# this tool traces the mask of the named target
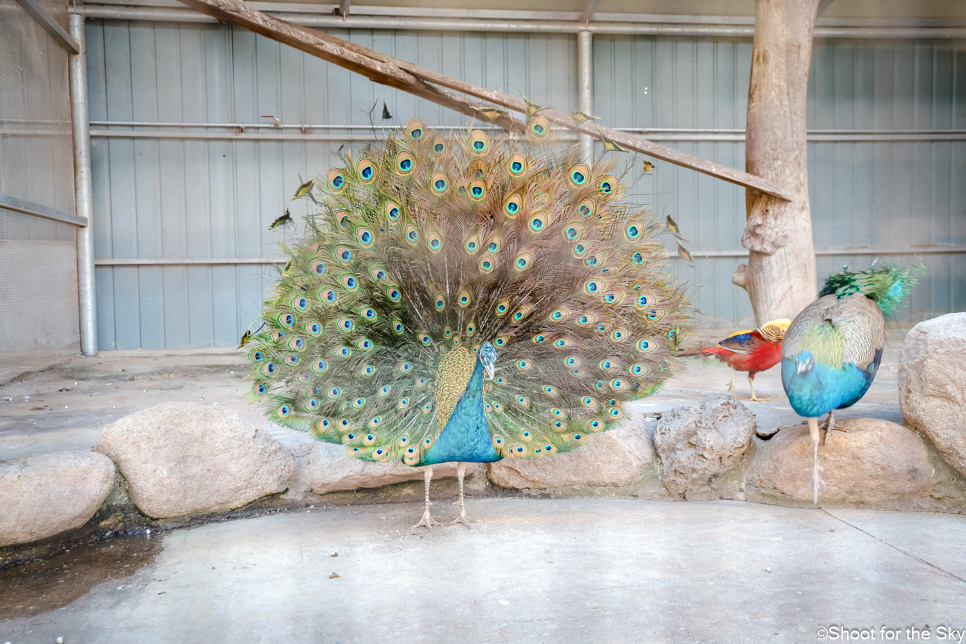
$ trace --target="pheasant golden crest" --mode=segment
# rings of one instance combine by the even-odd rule
[[[623,417],[625,402],[653,393],[675,366],[670,348],[691,322],[687,297],[667,275],[664,248],[656,236],[660,228],[648,213],[620,204],[622,188],[614,160],[582,165],[576,154],[548,141],[549,126],[539,115],[529,120],[527,137],[475,130],[460,138],[434,137],[421,122],[412,121],[403,131],[363,151],[357,160],[346,152],[344,169],[331,169],[311,193],[320,208],[299,239],[283,248],[291,256],[265,309],[266,329],[252,341],[253,391],[276,422],[307,431],[323,441],[345,444],[351,455],[369,461],[400,461],[411,466],[429,466],[444,462],[491,462],[506,458],[543,458],[580,447],[588,434],[609,429]]]

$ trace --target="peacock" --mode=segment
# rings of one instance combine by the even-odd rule
[[[506,458],[541,459],[581,447],[590,434],[605,431],[621,420],[627,402],[653,393],[677,366],[672,348],[693,323],[687,290],[671,276],[658,225],[650,212],[621,203],[623,192],[615,158],[582,164],[576,150],[552,139],[548,121],[537,115],[528,120],[526,135],[470,128],[444,138],[416,120],[357,154],[341,152],[344,165],[320,176],[310,195],[319,209],[283,248],[288,258],[263,312],[267,327],[251,341],[252,393],[273,421],[311,433],[319,440],[345,445],[352,458],[424,468],[426,510],[416,527],[441,525],[430,515],[430,482],[435,464],[456,462],[460,493],[458,522],[469,523],[462,494],[466,463],[490,463]]]
[[[833,410],[851,407],[863,397],[873,382],[880,363],[885,341],[885,319],[895,312],[902,301],[916,284],[916,275],[921,269],[888,265],[881,268],[858,272],[847,270],[828,277],[818,299],[807,307],[794,319],[786,332],[782,347],[781,370],[783,385],[791,405],[798,414],[807,417],[813,449],[813,472],[809,487],[813,492],[813,503],[817,503],[819,489],[829,489],[821,479],[818,458],[820,430],[817,418],[827,412],[825,439],[834,428]]]

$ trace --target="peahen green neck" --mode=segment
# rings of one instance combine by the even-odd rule
[[[420,464],[425,465],[448,462],[493,462],[501,459],[493,445],[484,414],[483,392],[484,368],[481,362],[477,359],[473,373],[466,387],[446,425],[434,444],[426,453]]]

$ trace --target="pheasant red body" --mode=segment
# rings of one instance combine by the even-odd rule
[[[753,382],[755,375],[759,372],[768,370],[780,362],[782,342],[790,321],[786,319],[780,319],[768,323],[757,329],[735,333],[719,342],[717,345],[679,353],[682,357],[695,356],[714,357],[733,368],[732,376],[731,393],[734,396],[734,371],[747,372],[753,401],[764,401],[755,396]]]

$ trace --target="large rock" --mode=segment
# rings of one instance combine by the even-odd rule
[[[409,481],[424,481],[424,468],[407,466],[401,462],[379,463],[368,462],[347,456],[345,447],[319,442],[313,449],[305,471],[305,476],[312,492],[318,494],[342,491],[351,491],[367,488],[376,488]],[[467,466],[464,482],[467,491],[478,491],[483,480],[484,469],[482,464],[472,463]],[[433,466],[433,480],[457,477],[457,463],[445,463]]]
[[[729,395],[708,396],[697,405],[676,408],[665,414],[658,423],[654,436],[654,444],[662,462],[662,482],[669,491],[677,494],[706,487],[713,477],[728,471],[737,464],[747,449],[756,428],[755,415],[744,405]]]
[[[172,402],[158,405],[122,418],[104,429],[98,441],[96,450],[112,458],[128,481],[132,500],[143,513],[156,518],[168,518],[238,508],[264,496],[284,491],[297,469],[294,459],[276,439],[248,423],[235,413],[218,407],[182,402]]]
[[[930,494],[932,486],[932,467],[928,460],[927,450],[918,437],[906,427],[889,421],[867,418],[851,418],[836,421],[836,431],[831,432],[825,444],[819,446],[819,462],[823,479],[830,489],[819,493],[819,500],[833,502],[864,503]],[[806,487],[811,478],[813,466],[813,451],[807,424],[782,429],[777,436],[765,444],[754,456],[746,480],[761,491],[776,493],[810,502],[813,494]]]
[[[82,526],[93,516],[112,490],[115,478],[114,464],[104,455],[92,452],[61,452],[11,459],[0,463],[0,547],[38,541]]]
[[[575,451],[558,454],[548,458],[530,460],[509,458],[489,465],[489,478],[497,485],[507,488],[550,488],[575,485],[610,486],[628,485],[639,479],[647,465],[653,461],[653,447],[642,424],[634,424],[598,434],[588,434],[586,444]]]
[[[947,462],[966,477],[966,313],[951,313],[919,323],[908,334],[900,351],[898,380],[901,411],[907,423],[924,433],[930,439]]]

